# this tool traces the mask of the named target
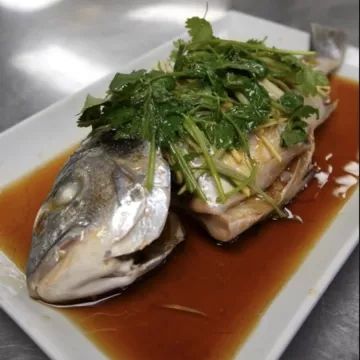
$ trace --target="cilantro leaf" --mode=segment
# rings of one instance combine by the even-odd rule
[[[213,37],[213,32],[211,24],[206,20],[198,17],[193,17],[186,20],[186,27],[188,30],[188,32],[194,42],[201,41],[211,40]]]
[[[260,117],[264,118],[269,115],[271,108],[271,100],[269,95],[267,91],[259,83],[255,81],[251,81],[250,79],[246,79],[243,86],[242,90],[244,94],[248,99],[250,103],[260,116]]]
[[[174,62],[175,62],[175,64],[180,53],[181,56],[183,52],[185,47],[186,43],[184,40],[180,39],[173,41],[173,45],[174,47],[170,54],[169,59]]]
[[[178,114],[174,113],[172,114],[168,114],[163,117],[163,121],[160,122],[159,131],[159,137],[158,141],[159,145],[165,148],[169,148],[169,138],[173,141],[178,140],[183,132],[183,127],[184,117]]]
[[[281,61],[291,67],[291,71],[295,72],[296,74],[295,78],[296,82],[296,89],[301,92],[302,96],[315,96],[317,93],[317,86],[329,86],[329,80],[325,74],[313,68],[311,64],[304,62],[292,55],[286,55],[281,57]]]
[[[235,105],[229,109],[226,113],[234,122],[239,128],[239,129],[247,134],[253,132],[262,121],[262,118],[256,110],[250,105]]]
[[[233,126],[224,120],[220,122],[215,124],[210,124],[203,127],[206,135],[210,142],[215,148],[224,149],[229,149],[233,148],[234,141],[235,135],[235,130]]]
[[[152,95],[155,100],[160,103],[160,102],[164,103],[168,101],[172,98],[172,91],[175,87],[176,83],[174,78],[170,77],[164,77],[153,82],[151,86],[152,90]]]
[[[85,103],[81,111],[82,114],[85,110],[86,110],[92,107],[96,106],[101,105],[107,102],[107,99],[97,98],[93,97],[92,95],[88,94],[86,98]]]
[[[319,119],[319,111],[318,109],[308,105],[304,105],[295,110],[293,114],[291,115],[295,118],[304,119],[308,118],[313,115],[316,115],[317,119]]]
[[[140,70],[134,71],[129,74],[116,73],[114,77],[109,86],[110,91],[118,91],[122,89],[125,85],[132,84],[139,80],[146,72],[146,70],[142,69]]]
[[[81,111],[81,114],[76,124],[80,127],[85,127],[92,126],[93,129],[100,126],[104,124],[103,119],[101,119],[101,106],[107,103],[108,100],[104,99],[96,98],[90,95],[87,95],[84,106]]]
[[[302,70],[297,73],[296,79],[297,83],[296,88],[298,90],[305,96],[315,96],[317,93],[318,79],[320,79],[320,82],[323,83],[322,78],[319,74],[319,73],[315,71],[308,65],[302,68]]]
[[[261,40],[257,39],[250,39],[246,42],[249,44],[260,45],[265,46],[265,43],[267,39],[267,37],[265,37],[265,38]]]
[[[106,109],[104,112],[104,117],[111,123],[113,127],[118,128],[121,126],[130,122],[135,118],[136,114],[136,109],[133,107],[114,107],[112,108]]]
[[[319,119],[319,113],[318,109],[308,105],[299,105],[303,102],[299,96],[295,94],[288,94],[284,100],[285,93],[281,100],[286,105],[288,109],[294,108],[297,102],[298,107],[293,111],[281,135],[281,147],[291,147],[301,143],[307,142],[308,138],[307,127],[308,129],[308,123],[303,120],[315,114]]]
[[[257,78],[263,78],[267,75],[268,71],[268,70],[264,65],[259,62],[242,58],[243,59],[237,59],[233,61],[235,62],[225,62],[220,65],[217,69],[219,70],[224,69],[228,69],[244,71],[248,72],[252,77]]]
[[[284,147],[292,147],[300,143],[305,143],[308,139],[308,135],[306,130],[308,125],[306,122],[298,118],[295,119],[290,121],[286,124],[286,125],[284,130],[281,135],[281,146]]]
[[[297,69],[301,69],[303,65],[300,59],[293,55],[287,54],[289,55],[286,55],[280,56],[280,59],[281,63],[289,65],[291,67],[296,70]]]
[[[266,117],[270,113],[271,107],[271,101],[270,97],[268,93],[258,82],[248,78],[244,76],[239,76],[232,73],[228,73],[224,81],[224,86],[229,89],[242,92],[248,100],[260,117]]]
[[[285,112],[289,114],[294,112],[296,109],[304,104],[304,98],[300,95],[296,93],[292,92],[286,92],[280,99],[280,104],[282,108]]]

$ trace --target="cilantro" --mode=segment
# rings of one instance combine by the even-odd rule
[[[79,127],[87,127],[91,125],[94,128],[104,125],[104,123],[101,118],[101,106],[107,103],[107,99],[102,99],[96,98],[90,95],[87,95],[84,106],[81,111],[81,114],[77,122]]]
[[[289,114],[293,112],[298,108],[303,105],[304,101],[304,98],[300,95],[296,93],[292,92],[286,92],[280,99],[280,104],[282,108],[285,112]]]
[[[319,119],[319,113],[318,109],[308,105],[305,105],[300,107],[295,110],[292,116],[297,118],[301,118],[305,119],[308,118],[313,115],[316,115],[317,119]]]
[[[235,134],[235,130],[233,126],[229,122],[222,120],[221,122],[215,123],[210,123],[204,126],[203,128],[206,135],[211,144],[217,148],[230,149],[234,147]]]
[[[191,37],[193,42],[211,40],[213,37],[213,32],[211,24],[207,21],[198,17],[193,17],[186,20],[186,27],[188,30],[188,32]]]
[[[267,75],[268,71],[268,70],[264,65],[257,61],[241,58],[237,59],[232,59],[232,62],[225,62],[221,63],[217,70],[227,69],[234,70],[238,70],[242,72],[246,72],[252,76],[250,77],[259,78],[263,78]]]
[[[85,103],[81,111],[82,112],[90,108],[104,104],[107,100],[105,99],[100,98],[96,98],[88,94],[86,98]]]
[[[184,40],[180,39],[173,41],[173,45],[174,47],[170,54],[169,58],[175,63],[179,54],[181,55],[184,50],[186,44]]]
[[[129,123],[133,121],[133,120],[136,116],[136,112],[135,108],[131,107],[115,107],[113,108],[109,108],[105,109],[104,113],[104,117],[110,122],[112,126],[116,128]]]
[[[289,119],[281,136],[281,146],[286,147],[291,147],[301,143],[307,142],[308,138],[307,128],[308,126],[307,122],[303,120],[315,114],[319,119],[319,113],[318,109],[308,105],[304,105],[304,98],[300,95],[296,93],[292,92],[286,92],[280,99],[280,104],[282,108],[286,113],[290,114]]]
[[[315,96],[318,92],[317,87],[322,86],[329,86],[329,81],[325,74],[319,71],[314,69],[311,64],[304,62],[292,55],[286,55],[279,58],[281,62],[289,67],[288,71],[296,76],[292,75],[292,83],[299,92],[304,96]]]
[[[240,90],[247,99],[253,110],[253,117],[252,121],[256,121],[256,125],[260,125],[261,120],[265,119],[269,115],[271,108],[271,104],[270,97],[268,93],[258,82],[248,78],[249,77],[235,75],[234,73],[228,73],[224,81],[224,86],[236,92]]]
[[[182,188],[206,201],[206,198],[197,180],[199,169],[194,169],[191,160],[199,157],[203,162],[200,170],[213,177],[221,201],[226,201],[226,195],[219,178],[223,177],[233,183],[239,189],[247,186],[260,195],[265,196],[253,183],[256,165],[250,157],[248,138],[273,114],[275,109],[288,119],[281,135],[281,146],[290,147],[307,141],[308,135],[306,118],[313,115],[319,116],[317,109],[304,104],[304,97],[317,94],[320,87],[328,86],[328,79],[309,64],[304,62],[294,55],[314,55],[310,52],[297,52],[265,46],[265,40],[252,39],[246,42],[221,39],[214,36],[212,25],[206,20],[195,16],[186,20],[186,27],[190,40],[179,39],[173,43],[174,48],[169,57],[174,69],[170,72],[139,69],[128,74],[116,73],[109,86],[107,98],[99,99],[88,95],[78,120],[78,127],[91,127],[93,132],[106,131],[116,139],[134,139],[147,141],[150,145],[149,164],[147,171],[146,186],[151,191],[154,178],[156,149],[159,147],[171,164],[173,171],[180,173],[183,180]],[[228,168],[213,155],[234,149],[246,152],[252,166],[251,177],[245,178]],[[278,102],[272,99],[261,83],[264,78],[279,85],[285,92]]]
[[[300,143],[304,143],[306,142],[308,138],[307,129],[308,124],[304,121],[297,118],[293,120],[288,122],[281,136],[281,141],[282,141],[281,145],[284,147],[292,147]]]
[[[319,71],[314,70],[310,65],[304,65],[301,70],[297,74],[296,78],[297,82],[296,88],[305,96],[314,96],[318,93],[317,86],[328,86],[329,84],[328,80],[325,74],[324,74]]]
[[[109,89],[113,91],[119,91],[123,87],[126,85],[134,83],[140,79],[146,72],[146,70],[139,70],[137,71],[133,71],[133,72],[129,74],[125,74],[117,73],[111,82],[109,86]]]

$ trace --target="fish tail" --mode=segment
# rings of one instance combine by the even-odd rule
[[[317,54],[317,58],[328,62],[328,67],[327,72],[332,72],[342,64],[345,55],[347,44],[347,36],[345,32],[341,29],[324,26],[317,24],[311,24],[311,47]]]

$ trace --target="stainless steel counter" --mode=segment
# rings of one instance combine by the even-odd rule
[[[61,0],[0,0],[0,132],[102,76],[109,71],[184,31],[182,19],[197,12],[202,15],[205,1],[157,1],[135,0],[131,1]],[[359,248],[354,252],[283,355],[282,360],[354,360],[359,358]],[[351,45],[359,46],[359,0],[321,0],[317,2],[308,0],[267,0],[263,1],[245,0],[234,0],[232,8],[292,26],[308,30],[309,22],[316,22],[344,28],[348,33]],[[7,360],[48,359],[4,312],[0,309],[0,359]],[[226,1],[210,0],[210,20],[221,16],[226,6]]]

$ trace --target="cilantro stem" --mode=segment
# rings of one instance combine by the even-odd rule
[[[211,99],[219,100],[226,103],[227,102],[229,102],[235,104],[239,104],[239,101],[237,101],[229,97],[225,98],[224,97],[216,96],[207,94],[203,94],[200,96]]]
[[[257,54],[257,56],[252,56],[252,58],[253,58],[268,66],[270,68],[275,71],[283,71],[288,72],[286,71],[291,71],[291,67],[290,69],[289,66],[276,60],[272,59],[267,56],[260,56],[260,54]]]
[[[170,148],[171,151],[180,169],[184,176],[185,183],[187,187],[187,188],[190,192],[195,191],[200,198],[201,199],[206,202],[206,197],[204,193],[198,184],[198,183],[193,173],[188,164],[177,145],[174,144],[170,142],[169,144]]]
[[[214,164],[218,172],[227,177],[233,180],[239,181],[241,182],[245,182],[249,180],[249,177],[248,177],[241,173],[237,170],[227,165],[220,160],[216,159],[212,159],[214,160]]]
[[[256,193],[266,202],[271,206],[272,206],[275,211],[277,212],[281,219],[287,216],[278,206],[270,196],[266,194],[266,192],[259,188],[254,185],[249,185],[250,189],[254,191]]]
[[[260,50],[267,51],[272,53],[283,54],[301,55],[308,56],[315,56],[317,52],[311,51],[297,51],[280,49],[267,47],[263,45],[255,44],[251,43],[232,40],[220,39],[211,39],[213,40],[199,41],[194,41],[186,45],[188,49],[193,45],[208,45],[206,44],[212,45],[227,44],[235,46],[240,46],[245,47],[256,50]]]
[[[182,195],[183,193],[187,191],[187,188],[185,183],[179,190],[177,193],[177,195]]]
[[[188,133],[194,141],[198,143],[198,140],[195,133],[194,134],[193,127],[191,126],[185,126],[186,129]],[[211,148],[211,145],[207,137],[203,136],[202,138],[204,142],[205,146],[205,148],[207,147]],[[196,123],[197,119],[194,119],[194,125],[198,128],[196,125]],[[202,133],[200,129],[198,130]],[[201,146],[200,149],[201,150],[202,150]],[[201,145],[199,144],[198,144],[199,146]]]
[[[215,164],[217,167],[217,169],[221,174],[226,176],[233,180],[237,186],[241,187],[242,186],[248,186],[252,191],[252,192],[257,194],[265,201],[272,206],[274,210],[278,213],[281,218],[286,216],[282,210],[278,206],[271,197],[264,192],[264,191],[253,184],[253,177],[254,173],[248,177],[247,177],[218,160],[215,160]]]
[[[218,173],[222,175],[230,182],[234,183],[237,187],[233,189],[229,192],[225,194],[226,198],[229,198],[229,193],[234,194],[240,191],[247,186],[252,179],[252,177],[247,178],[246,177],[244,181],[240,180],[235,176],[235,177],[231,176],[227,170],[221,167],[217,169]],[[195,171],[201,171],[201,173],[209,173],[209,169],[208,166],[200,166],[191,168]]]
[[[152,101],[153,103],[152,96],[152,91],[150,86],[144,105],[144,126],[142,127],[141,134],[143,139],[150,139],[151,133],[152,133],[154,124],[152,122],[153,118],[153,114],[151,110],[152,108]]]
[[[289,87],[282,81],[270,75],[269,74],[268,78],[271,82],[275,83],[278,87],[285,92],[287,92],[291,91]]]
[[[155,135],[154,133],[151,141],[150,144],[150,151],[148,164],[146,180],[146,184],[145,185],[148,191],[151,191],[153,186],[154,175],[155,171],[155,166],[156,148],[155,139]]]
[[[284,112],[284,110],[281,105],[280,105],[278,101],[272,100],[271,101],[271,105],[275,108],[281,111],[282,112]]]
[[[218,123],[214,121],[212,121],[204,120],[200,118],[196,118],[195,122],[198,123],[203,123],[207,125],[215,125]]]
[[[238,91],[234,93],[236,98],[237,98],[240,103],[244,105],[248,105],[249,104],[249,100],[246,98],[244,94],[239,91]]]
[[[215,155],[214,153],[213,158],[218,159],[219,159],[224,155],[225,151],[225,149],[218,149],[215,151]]]
[[[241,191],[246,187],[249,186],[245,183],[237,182],[235,182],[236,186],[235,188],[225,194],[227,198],[228,199],[232,197],[232,196],[237,194]]]
[[[219,193],[220,200],[225,203],[226,199],[224,191],[221,183],[219,175],[214,165],[213,160],[208,151],[204,134],[202,132],[197,126],[189,117],[185,117],[185,121],[184,124],[185,128],[188,132],[194,136],[197,142],[200,147],[211,174],[215,182],[216,187]]]

